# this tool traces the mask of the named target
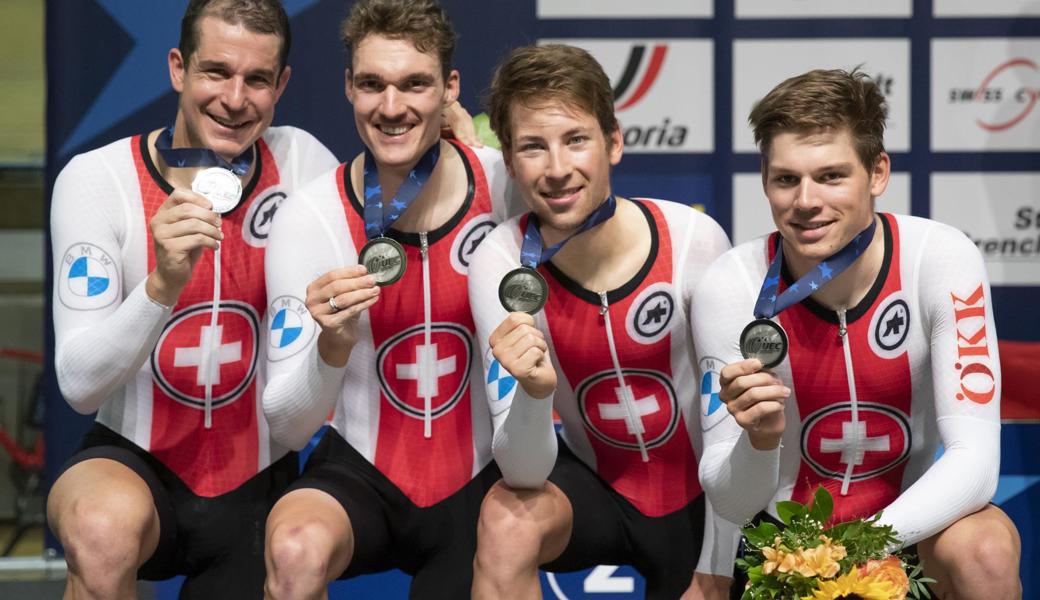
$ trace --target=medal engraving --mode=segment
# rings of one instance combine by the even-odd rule
[[[525,312],[533,315],[540,311],[544,306],[548,298],[548,286],[543,276],[533,269],[526,267],[520,267],[506,274],[501,281],[499,288],[499,297],[503,307],[509,312]]]
[[[788,351],[788,339],[786,333],[779,324],[767,319],[757,319],[746,326],[740,336],[740,348],[742,356],[746,359],[757,358],[762,362],[764,369],[772,368],[780,364],[786,356]]]
[[[192,191],[206,197],[212,204],[212,210],[220,215],[232,210],[239,202],[242,192],[242,186],[240,178],[230,171],[221,167],[212,167],[200,171],[195,177],[192,183]]]
[[[374,276],[377,285],[383,286],[391,284],[399,280],[403,275],[407,266],[407,261],[404,249],[398,242],[390,238],[382,237],[377,237],[366,243],[359,254],[359,263],[365,266],[369,274]]]

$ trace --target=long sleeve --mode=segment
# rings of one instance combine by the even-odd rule
[[[882,522],[893,526],[904,543],[912,544],[938,533],[959,519],[984,507],[995,493],[1000,463],[1000,375],[996,333],[989,285],[982,258],[976,247],[961,232],[937,223],[929,231],[918,272],[920,296],[918,303],[930,335],[931,370],[936,422],[945,452],[927,471],[882,512]]]
[[[554,465],[558,448],[552,420],[552,395],[544,399],[532,399],[508,372],[494,359],[489,346],[489,336],[508,315],[497,297],[498,284],[506,273],[519,265],[519,251],[516,220],[511,220],[497,227],[481,244],[471,259],[469,282],[469,291],[477,338],[484,361],[484,381],[487,387],[487,395],[494,428],[492,451],[508,486],[519,488],[537,488],[543,485]],[[539,316],[536,321],[545,332]]]
[[[104,401],[128,382],[139,371],[153,349],[171,312],[170,308],[152,301],[145,292],[143,279],[125,294],[123,287],[129,279],[123,257],[136,250],[131,243],[130,191],[125,171],[130,168],[131,182],[136,180],[128,141],[122,141],[122,147],[115,145],[74,158],[59,175],[53,191],[51,217],[51,240],[54,259],[53,313],[55,329],[55,368],[60,389],[72,408],[83,415],[97,411]]]

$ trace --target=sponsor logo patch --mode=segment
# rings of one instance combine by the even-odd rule
[[[76,310],[96,310],[110,305],[119,297],[120,287],[119,273],[116,264],[108,254],[98,246],[87,243],[77,243],[70,246],[63,256],[58,285],[59,299],[66,307]]]

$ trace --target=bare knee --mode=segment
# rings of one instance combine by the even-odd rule
[[[266,586],[268,594],[275,598],[305,598],[320,597],[327,583],[340,573],[330,573],[334,546],[333,536],[326,522],[312,515],[293,519],[283,519],[269,525],[267,544],[267,561],[269,571]]]
[[[478,545],[476,557],[476,567],[484,572],[498,571],[508,576],[537,569],[538,565],[557,556],[563,548],[554,549],[554,539],[561,537],[562,526],[570,523],[570,511],[561,516],[554,508],[557,501],[550,492],[538,491],[515,491],[499,482],[489,492],[483,502],[478,523]]]
[[[966,519],[965,523],[956,524],[941,534],[931,543],[922,544],[922,556],[925,560],[926,575],[932,571],[940,581],[936,587],[944,592],[943,597],[958,598],[1013,600],[1021,597],[1021,583],[1018,575],[1021,549],[1020,540],[1016,529],[1003,513],[986,515],[979,519]],[[928,554],[932,554],[931,558],[934,569],[929,569]]]

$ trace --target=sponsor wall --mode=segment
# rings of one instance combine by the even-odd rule
[[[758,172],[759,160],[745,119],[753,103],[781,79],[814,67],[861,67],[878,82],[891,104],[887,146],[893,158],[894,176],[878,207],[883,210],[935,218],[963,230],[980,247],[989,269],[1002,354],[1004,441],[1001,483],[995,501],[1012,515],[1023,534],[1023,565],[1039,564],[1040,522],[1031,515],[1040,502],[1040,402],[1031,373],[1040,357],[1040,165],[1040,0],[668,0],[528,0],[514,3],[443,0],[460,34],[456,63],[462,74],[462,103],[475,113],[496,62],[514,45],[559,41],[584,47],[600,60],[612,81],[626,144],[625,157],[613,176],[620,194],[665,198],[704,207],[739,243],[771,230]],[[166,72],[166,51],[175,44],[185,1],[48,0],[48,181],[75,153],[170,122],[177,105]],[[341,0],[285,0],[295,32],[292,81],[278,108],[275,124],[294,124],[314,133],[343,159],[361,149],[342,89],[344,60],[336,27],[346,3]],[[640,597],[644,584],[630,567],[602,567],[580,573],[545,577],[546,598],[628,599]],[[73,451],[90,420],[75,415],[61,399],[52,375],[48,384],[48,470],[52,474]],[[80,249],[63,259],[58,301],[107,271],[103,258]],[[408,579],[398,574],[337,584],[335,593],[405,598]],[[297,308],[273,300],[281,319],[268,318],[272,336],[313,335]],[[1023,569],[1027,597],[1040,597],[1040,579]],[[116,286],[90,297],[102,303],[121,291]]]

